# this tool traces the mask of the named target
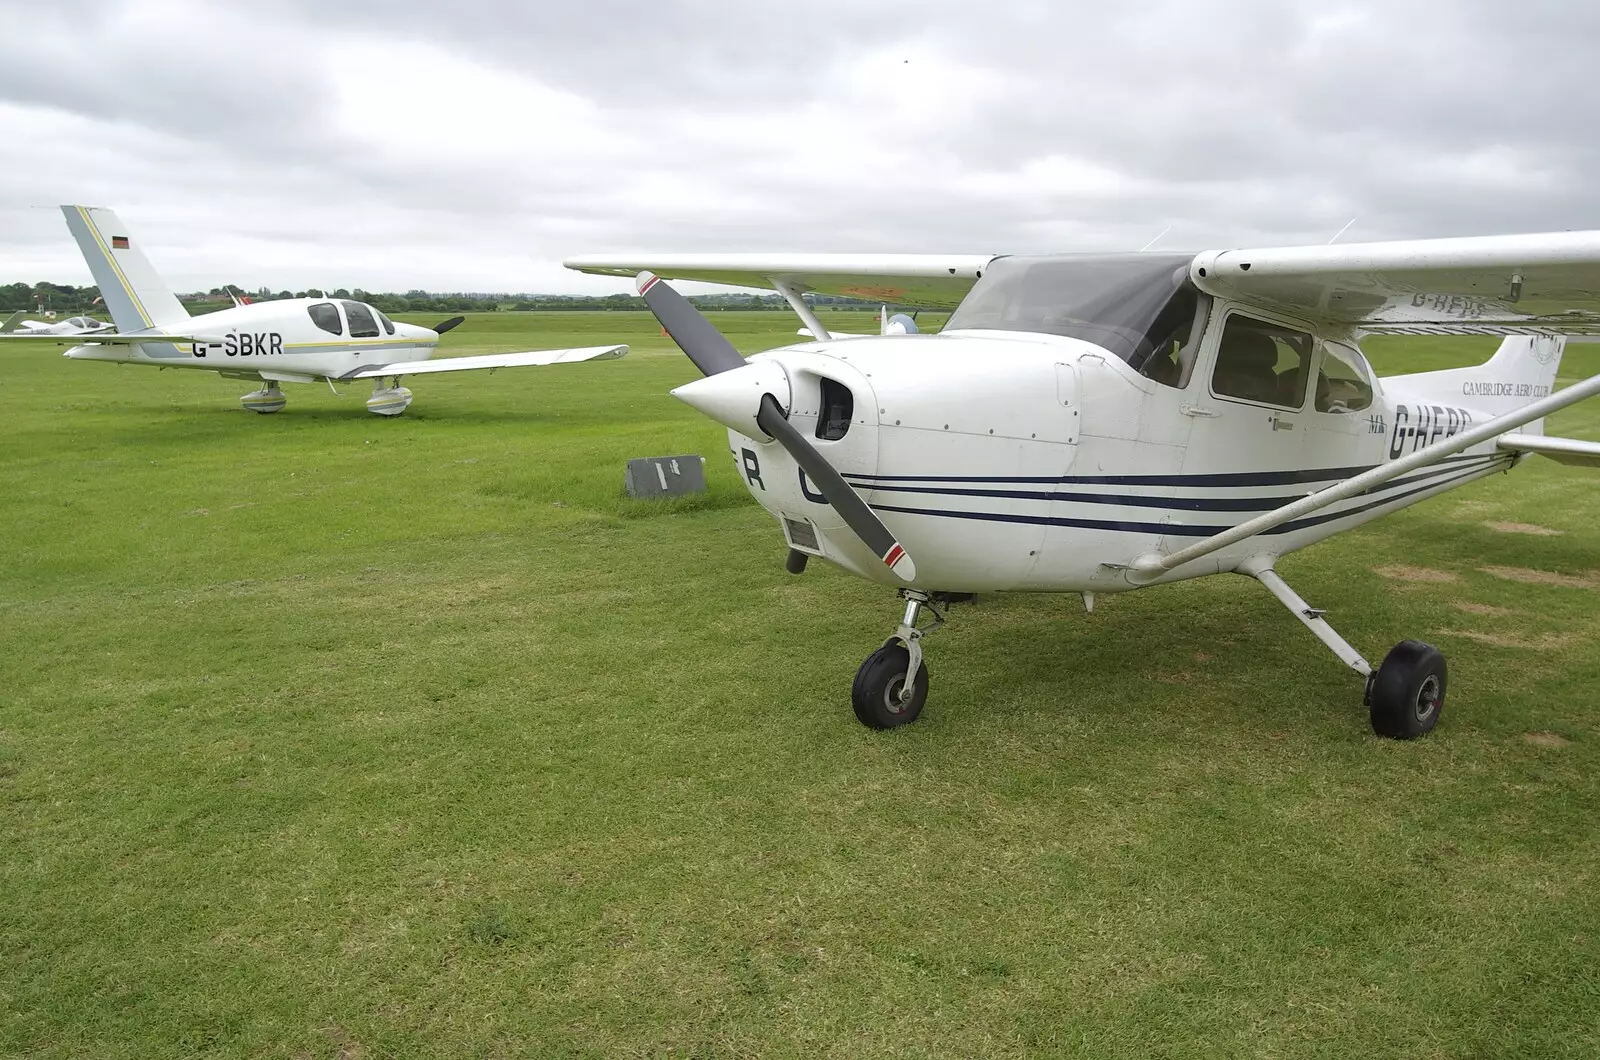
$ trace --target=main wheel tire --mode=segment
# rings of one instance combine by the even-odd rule
[[[1448,682],[1445,658],[1437,648],[1419,641],[1407,640],[1396,645],[1387,655],[1374,677],[1370,695],[1370,723],[1375,734],[1396,739],[1411,739],[1424,735],[1434,728],[1442,711]]]
[[[926,661],[919,667],[910,700],[902,705],[899,700],[910,661],[909,650],[898,642],[884,646],[868,656],[857,672],[851,691],[853,709],[859,721],[870,728],[881,730],[908,724],[917,718],[926,700],[929,687],[929,674]]]

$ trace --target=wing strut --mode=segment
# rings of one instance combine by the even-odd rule
[[[1414,470],[1437,463],[1441,459],[1491,439],[1600,393],[1600,374],[1408,455],[1357,475],[1167,555],[1149,554],[1135,561],[1127,574],[1132,582],[1143,584],[1185,564],[1361,493]]]
[[[787,301],[800,318],[814,339],[820,341],[829,341],[832,337],[816,316],[811,307],[805,302],[799,287],[787,280],[775,276],[768,278],[774,287]]]

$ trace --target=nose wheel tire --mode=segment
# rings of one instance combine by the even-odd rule
[[[853,709],[859,721],[870,728],[882,730],[904,725],[916,720],[926,700],[929,687],[928,669],[925,662],[919,667],[909,698],[902,702],[901,698],[910,664],[910,653],[903,644],[893,643],[879,649],[867,657],[857,672],[851,691]]]
[[[1419,641],[1408,640],[1394,646],[1374,675],[1368,698],[1371,727],[1377,735],[1398,739],[1412,739],[1428,733],[1438,722],[1447,689],[1447,670],[1444,657],[1437,648]]]

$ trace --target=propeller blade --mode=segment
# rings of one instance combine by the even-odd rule
[[[769,394],[763,394],[756,424],[789,452],[807,476],[856,535],[897,575],[909,582],[915,579],[915,566],[910,556],[866,503],[832,466],[788,420],[776,398]]]
[[[446,320],[435,326],[432,330],[441,335],[465,322],[464,316],[456,316]]]
[[[778,399],[768,392],[761,394],[755,424],[764,433],[780,444],[795,460],[805,474],[855,534],[897,575],[909,582],[916,578],[913,560],[878,517],[812,444],[789,422]],[[747,362],[705,316],[655,274],[642,272],[637,276],[637,289],[658,321],[696,366],[708,377],[744,367],[752,369],[767,362]],[[687,384],[685,390],[709,384]]]
[[[694,364],[708,377],[743,365],[747,363],[728,340],[696,309],[681,295],[654,274],[647,271],[638,274],[636,281],[638,291],[657,320]]]

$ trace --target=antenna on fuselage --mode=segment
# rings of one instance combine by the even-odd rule
[[[1168,234],[1172,229],[1172,224],[1168,226],[1141,248],[1139,252],[1147,251]]]
[[[1329,239],[1327,245],[1331,245],[1347,231],[1358,218],[1354,216]]]

